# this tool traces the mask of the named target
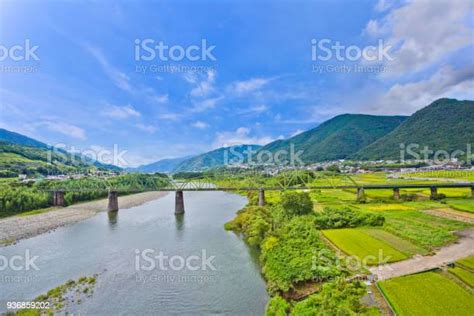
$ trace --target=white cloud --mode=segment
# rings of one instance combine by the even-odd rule
[[[168,94],[164,94],[162,95],[158,95],[151,97],[152,101],[158,104],[165,104],[169,102],[169,98]]]
[[[383,12],[391,8],[394,4],[394,0],[379,0],[375,7],[375,10],[379,12]]]
[[[89,45],[85,45],[85,49],[97,60],[108,77],[113,81],[116,86],[125,91],[130,92],[133,90],[129,82],[130,78],[127,75],[111,65],[105,56],[99,48]]]
[[[239,114],[259,114],[269,110],[268,106],[264,104],[258,104],[245,109],[239,111]]]
[[[439,0],[435,1],[413,0],[398,8],[392,10],[384,17],[378,20],[371,20],[367,25],[365,32],[377,36],[386,32],[390,33],[384,39],[384,44],[393,47],[390,54],[394,61],[386,61],[388,71],[383,75],[402,75],[423,70],[436,63],[455,51],[473,44],[473,32],[472,25],[468,26],[468,16],[473,14],[473,7],[470,1],[460,0]]]
[[[155,125],[149,125],[141,123],[136,124],[136,126],[138,129],[142,130],[151,134],[157,131],[158,129],[159,128]]]
[[[206,78],[200,81],[194,76],[192,75],[185,76],[185,79],[190,83],[196,84],[196,86],[191,90],[190,95],[193,97],[204,97],[215,91],[214,85],[216,76],[216,71],[214,70],[209,70],[206,75]]]
[[[195,102],[191,109],[190,110],[191,113],[197,113],[206,111],[206,110],[214,108],[219,101],[223,99],[223,97],[222,96],[218,97],[205,99],[201,101]]]
[[[84,140],[86,139],[86,134],[85,130],[75,125],[64,122],[59,121],[55,119],[46,119],[39,122],[33,123],[34,126],[40,128],[42,127],[54,132],[57,132],[77,139]]]
[[[264,86],[273,79],[265,78],[254,78],[244,81],[236,81],[229,85],[228,90],[233,93],[239,95],[249,93],[258,90]]]
[[[364,106],[364,110],[376,114],[410,114],[439,98],[446,97],[462,99],[474,99],[474,64],[456,70],[450,66],[445,66],[440,69],[429,78],[421,81],[403,84],[394,84],[388,91],[382,95],[369,107]]]
[[[177,121],[181,119],[182,117],[182,115],[177,113],[161,113],[163,114],[159,114],[159,118],[163,120],[173,121]]]
[[[290,137],[293,137],[297,135],[302,133],[303,132],[305,131],[301,129],[298,129],[292,133]]]
[[[234,131],[230,132],[220,132],[216,133],[216,137],[213,145],[215,148],[232,146],[236,145],[251,144],[265,145],[273,141],[274,138],[267,136],[259,137],[255,136],[251,136],[251,129],[244,127],[240,127]]]
[[[105,109],[102,113],[102,115],[112,118],[117,119],[125,119],[131,117],[139,117],[141,114],[130,105],[124,106],[118,106],[112,105]]]
[[[209,127],[209,124],[205,122],[201,121],[197,121],[193,123],[192,126],[199,129],[205,129]]]

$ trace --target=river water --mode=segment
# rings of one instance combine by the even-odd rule
[[[12,246],[0,248],[0,255],[6,259],[16,255],[25,256],[28,250],[31,257],[38,256],[29,270],[13,271],[10,266],[0,272],[0,311],[5,311],[7,301],[28,301],[71,279],[98,274],[97,283],[93,295],[78,305],[71,305],[69,311],[88,315],[147,314],[173,314],[186,315],[217,314],[240,315],[261,315],[268,300],[264,281],[259,273],[258,254],[246,245],[240,237],[223,229],[223,224],[235,216],[235,212],[245,205],[247,199],[234,194],[222,192],[185,192],[186,215],[179,217],[174,216],[174,193],[160,199],[132,208],[119,211],[116,218],[105,212],[87,220],[55,231],[22,241]]]

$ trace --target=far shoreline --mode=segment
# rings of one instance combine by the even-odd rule
[[[13,244],[20,240],[29,238],[52,231],[58,228],[76,223],[89,218],[99,213],[107,210],[108,198],[98,200],[83,202],[64,207],[54,207],[47,211],[38,214],[23,216],[20,214],[0,219],[0,247]],[[128,209],[166,196],[169,192],[151,191],[128,195],[118,196],[119,209]]]

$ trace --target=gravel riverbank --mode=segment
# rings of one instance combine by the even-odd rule
[[[108,199],[102,199],[75,204],[64,208],[54,208],[47,212],[34,215],[23,216],[19,215],[0,219],[0,245],[12,243],[21,239],[28,238],[56,229],[63,226],[72,224],[91,217],[99,212],[107,210]],[[165,196],[168,192],[147,192],[118,197],[119,208],[123,209],[130,208]]]

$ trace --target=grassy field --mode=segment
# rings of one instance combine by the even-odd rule
[[[401,277],[385,281],[379,283],[380,288],[398,315],[462,315],[474,315],[474,295],[451,280],[435,272],[428,272],[407,276]]]
[[[470,257],[465,258],[458,261],[457,260],[457,264],[462,265],[464,267],[474,270],[474,256],[470,256]]]
[[[388,232],[382,229],[374,228],[367,228],[361,230],[365,233],[377,239],[381,240],[385,242],[394,248],[407,255],[410,256],[417,254],[425,255],[429,253],[429,251],[422,247],[418,246],[407,240],[399,237]]]
[[[459,267],[455,267],[453,268],[449,268],[449,272],[453,274],[461,280],[472,288],[474,288],[474,273],[471,272]]]
[[[334,229],[323,231],[324,236],[329,239],[332,243],[347,255],[355,256],[369,265],[377,265],[381,259],[383,262],[393,262],[403,260],[408,258],[408,256],[394,248],[387,243],[371,236],[360,229]],[[388,260],[383,261],[385,257]]]
[[[447,199],[442,202],[446,203],[450,207],[456,210],[469,212],[474,213],[474,199]]]
[[[469,224],[457,221],[429,215],[418,211],[397,211],[393,212],[382,212],[386,219],[383,229],[402,238],[407,239],[421,247],[429,249],[442,246],[455,241],[458,237],[453,233],[456,231],[461,230],[471,226]]]

